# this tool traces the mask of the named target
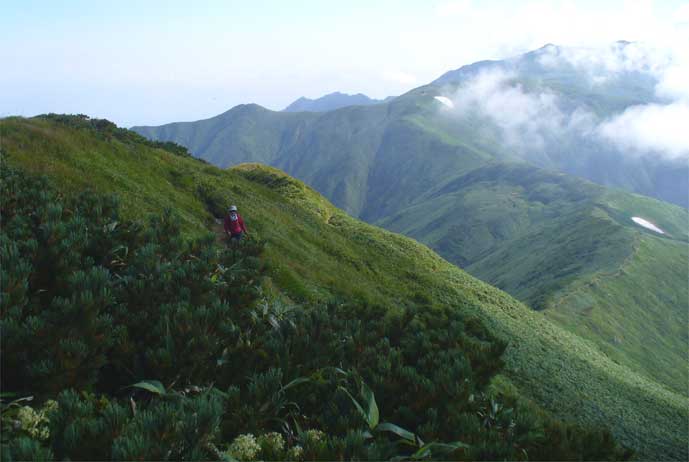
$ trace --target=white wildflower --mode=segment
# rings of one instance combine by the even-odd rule
[[[309,441],[315,442],[319,442],[320,441],[325,437],[325,433],[319,430],[315,429],[310,429],[312,430],[307,430],[305,433],[305,439]]]
[[[303,456],[303,452],[304,452],[302,447],[298,445],[296,445],[288,450],[287,455],[287,460],[292,461],[298,461],[302,460]]]
[[[285,442],[282,435],[276,432],[271,432],[258,437],[258,444],[262,447],[274,452],[281,452],[285,446]]]
[[[232,457],[241,461],[254,461],[261,448],[252,434],[242,434],[235,438],[227,452]]]

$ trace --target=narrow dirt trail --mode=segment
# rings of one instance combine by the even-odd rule
[[[222,219],[215,218],[214,223],[211,227],[211,231],[214,233],[216,242],[219,243],[226,243],[226,239],[224,230],[223,221]]]

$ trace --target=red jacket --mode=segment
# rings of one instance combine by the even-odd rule
[[[237,212],[236,214],[236,220],[231,220],[231,214],[226,215],[224,222],[224,228],[225,232],[228,232],[232,234],[238,234],[242,232],[247,233],[246,227],[242,218]]]

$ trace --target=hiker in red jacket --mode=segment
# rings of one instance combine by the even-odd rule
[[[229,209],[227,215],[224,220],[224,230],[230,239],[240,241],[245,233],[247,233],[246,227],[242,218],[239,214],[236,206],[232,205]]]

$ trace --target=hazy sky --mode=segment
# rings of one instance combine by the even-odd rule
[[[46,112],[80,113],[107,118],[123,126],[198,119],[216,115],[239,103],[254,102],[272,109],[281,109],[299,96],[316,97],[334,91],[361,92],[373,97],[396,95],[430,81],[446,71],[482,59],[503,58],[551,43],[562,45],[597,45],[617,40],[644,41],[682,53],[689,42],[689,0],[638,1],[507,1],[473,0],[402,1],[302,1],[294,0],[272,1],[59,1],[1,0],[0,7],[0,115],[33,115]]]

